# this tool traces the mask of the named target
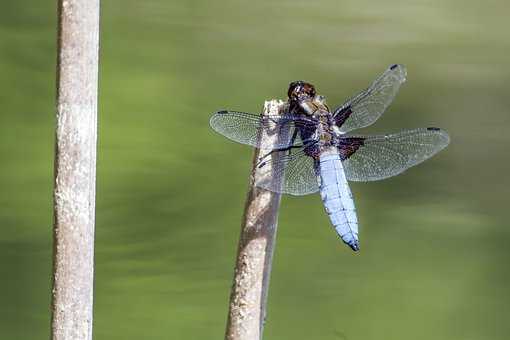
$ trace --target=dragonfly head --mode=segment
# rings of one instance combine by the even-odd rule
[[[302,81],[294,81],[289,84],[288,94],[289,100],[302,101],[300,100],[310,99],[310,100],[314,98],[316,94],[315,88],[312,84]]]
[[[302,81],[295,81],[289,84],[288,95],[291,110],[296,110],[300,108],[303,111],[307,114],[313,114],[311,104],[314,99],[316,95],[316,91],[313,85],[309,83]]]

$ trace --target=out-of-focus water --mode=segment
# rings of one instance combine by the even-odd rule
[[[265,99],[284,97],[288,82],[302,78],[313,83],[333,107],[362,88],[393,62],[406,64],[409,79],[386,114],[365,132],[391,132],[406,128],[437,125],[449,131],[453,143],[434,158],[400,176],[380,182],[352,184],[360,220],[361,253],[354,254],[336,238],[317,195],[283,199],[271,284],[265,339],[430,340],[508,339],[510,257],[508,219],[510,122],[508,86],[510,79],[508,2],[499,0],[481,2],[452,0],[418,1],[211,1],[116,0],[103,1],[98,168],[94,339],[217,339],[223,336],[235,254],[252,152],[213,133],[207,124],[211,112],[225,108],[259,112]],[[52,189],[54,126],[55,1],[22,0],[4,3],[0,12],[0,189],[0,302],[0,339],[45,339],[49,335],[52,237]]]

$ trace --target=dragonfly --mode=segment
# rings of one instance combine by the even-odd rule
[[[269,170],[274,181],[262,181],[258,186],[274,192],[299,196],[319,192],[327,214],[333,227],[345,244],[355,251],[359,251],[358,222],[353,196],[347,181],[376,181],[397,175],[431,157],[446,147],[450,141],[448,133],[442,129],[434,127],[420,128],[382,135],[353,135],[351,131],[371,125],[380,117],[393,100],[401,86],[406,80],[407,72],[405,66],[398,64],[390,66],[365,89],[331,111],[324,96],[318,95],[313,85],[304,81],[291,82],[288,89],[288,104],[284,113],[271,115],[261,115],[237,111],[224,110],[214,113],[210,119],[210,124],[213,130],[236,142],[259,148],[262,147],[261,133],[277,126],[279,131],[284,131],[289,137],[280,139],[272,145],[272,150],[258,160],[257,166],[260,171]],[[269,157],[273,152],[278,152],[281,157]]]

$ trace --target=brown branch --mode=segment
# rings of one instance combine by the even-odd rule
[[[58,53],[57,78],[57,102],[54,201],[54,248],[52,314],[52,322],[51,331],[53,340],[92,340],[93,268],[95,200],[97,118],[98,64],[99,26],[99,0],[59,0]]]
[[[263,326],[266,314],[266,306],[270,274],[277,227],[277,218],[281,195],[255,186],[257,182],[261,181],[265,182],[275,180],[271,177],[271,171],[262,173],[256,166],[260,156],[265,154],[271,150],[278,139],[282,137],[275,133],[277,128],[273,130],[263,131],[261,135],[262,148],[255,151],[250,179],[250,186],[242,224],[235,271],[230,301],[225,340],[258,340],[262,338]],[[274,115],[283,112],[285,105],[282,101],[273,100],[265,103],[263,115]],[[273,153],[271,157],[275,158],[280,157],[279,153]],[[269,162],[266,166],[271,166]]]

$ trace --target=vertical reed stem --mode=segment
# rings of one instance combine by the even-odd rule
[[[55,154],[54,215],[54,241],[52,319],[51,332],[53,340],[92,340],[93,278],[96,159],[99,26],[99,0],[58,0],[59,10],[57,84],[56,144]]]
[[[275,131],[268,130],[261,133],[261,148],[255,150],[250,178],[250,184],[242,224],[233,284],[231,294],[225,340],[261,340],[266,313],[266,306],[273,253],[274,249],[277,226],[277,218],[281,195],[255,186],[258,181],[267,181],[273,179],[265,177],[256,165],[260,155],[266,155],[280,137]],[[263,115],[276,115],[284,111],[285,103],[281,101],[274,100],[265,102]],[[271,157],[275,158],[280,157],[279,153],[273,153]]]

